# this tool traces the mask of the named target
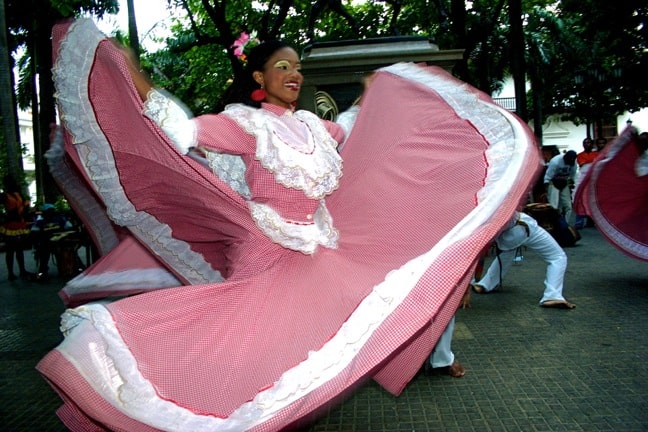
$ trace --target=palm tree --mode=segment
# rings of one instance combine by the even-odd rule
[[[22,161],[19,149],[19,134],[17,124],[16,106],[14,102],[14,91],[12,69],[12,63],[10,60],[10,51],[8,46],[5,8],[5,4],[4,0],[0,0],[0,116],[2,119],[2,129],[7,158],[6,163],[7,174],[11,175],[15,179],[23,179]]]

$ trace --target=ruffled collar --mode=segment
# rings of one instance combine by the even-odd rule
[[[310,198],[322,198],[337,188],[342,174],[342,160],[336,150],[337,142],[333,139],[317,116],[307,111],[296,111],[270,104],[263,104],[261,110],[241,104],[228,105],[223,113],[238,123],[246,132],[256,138],[255,158],[265,168],[272,172],[277,182],[287,187],[301,190]]]

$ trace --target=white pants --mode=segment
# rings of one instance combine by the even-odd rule
[[[530,234],[526,240],[521,244],[534,251],[547,263],[547,268],[544,283],[544,293],[540,303],[550,300],[565,300],[562,293],[563,291],[564,277],[567,265],[567,257],[564,251],[547,231],[536,224],[529,225],[530,230]],[[515,249],[511,250],[503,251],[499,254],[499,259],[496,257],[489,267],[485,276],[476,284],[484,287],[485,291],[491,291],[498,286],[511,267],[515,256]]]
[[[567,186],[562,189],[558,189],[550,183],[548,187],[547,196],[548,203],[562,214],[567,222],[570,226],[574,224],[574,220],[573,211],[571,191],[569,187]]]
[[[451,345],[455,324],[455,317],[453,316],[448,325],[442,334],[433,351],[429,359],[430,364],[434,368],[444,367],[453,365],[454,359],[454,354],[451,349]]]

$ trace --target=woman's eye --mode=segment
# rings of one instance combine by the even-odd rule
[[[290,68],[290,64],[288,62],[284,61],[280,61],[275,64],[275,68],[282,70],[287,70]]]

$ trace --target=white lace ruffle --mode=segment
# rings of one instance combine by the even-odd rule
[[[100,274],[90,274],[82,273],[69,281],[64,287],[64,292],[71,297],[94,290],[100,287],[99,291],[109,291],[117,294],[120,292],[126,292],[138,289],[150,290],[180,286],[181,282],[168,271],[161,269],[132,269],[130,270],[105,272]]]
[[[97,121],[88,94],[88,78],[94,62],[95,54],[98,45],[105,37],[89,18],[74,22],[61,44],[57,61],[53,73],[57,99],[62,119],[73,137],[76,148],[88,176],[106,206],[108,216],[117,224],[129,228],[131,232],[166,262],[173,266],[174,270],[190,283],[196,284],[222,281],[223,277],[199,254],[193,251],[186,242],[173,238],[171,228],[146,212],[138,211],[128,199],[120,183],[111,147]]]
[[[211,151],[208,149],[203,149],[210,168],[214,174],[226,183],[240,195],[248,201],[251,197],[251,191],[245,179],[246,166],[241,156]]]
[[[191,119],[192,115],[189,110],[185,108],[183,104],[167,92],[153,88],[148,94],[144,106],[144,114],[156,123],[179,150],[202,163],[206,161],[206,166],[220,179],[227,184],[245,199],[250,199],[251,193],[245,178],[246,167],[241,157],[237,155],[222,153],[209,148],[199,148],[205,157],[197,152],[192,152],[196,143],[197,132],[195,124]]]
[[[338,145],[337,149],[339,153],[343,150],[344,146],[350,135],[354,125],[357,117],[360,111],[360,105],[354,105],[345,111],[339,114],[335,121],[343,129],[345,138],[344,142]]]
[[[89,186],[81,182],[78,176],[72,172],[65,159],[65,153],[63,136],[59,127],[56,132],[55,137],[45,155],[50,172],[69,202],[76,211],[82,211],[85,215],[82,220],[88,231],[92,233],[99,253],[104,255],[117,246],[119,240],[114,228],[103,207],[89,190]]]
[[[184,105],[169,93],[159,89],[153,88],[148,92],[146,102],[145,100],[143,114],[155,122],[164,132],[180,152],[187,153],[191,147],[195,144],[197,134],[195,123],[191,120],[192,114]]]
[[[309,143],[300,143],[305,148],[311,147],[312,151],[306,152],[298,150],[282,140],[277,131],[287,129],[281,117],[263,109],[258,109],[240,104],[232,104],[227,107],[223,114],[227,115],[237,122],[247,133],[256,137],[256,158],[264,167],[272,172],[277,182],[287,187],[302,190],[308,198],[322,198],[337,189],[342,172],[342,160],[336,149],[337,143],[330,135],[316,115],[306,111],[298,111],[291,115],[305,124],[304,131],[308,137]]]
[[[313,216],[313,224],[304,225],[292,223],[283,219],[275,210],[266,205],[252,201],[248,201],[252,217],[261,231],[273,241],[284,247],[307,254],[314,253],[318,245],[333,249],[337,248],[339,233],[333,226],[333,220],[325,205],[324,199],[322,199],[318,208]]]

